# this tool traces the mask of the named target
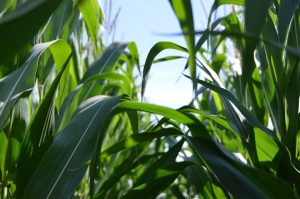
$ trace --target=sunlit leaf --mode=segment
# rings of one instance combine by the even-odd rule
[[[57,55],[62,53],[60,53],[59,48],[63,45],[68,45],[62,40],[57,40],[50,42],[36,45],[32,50],[30,55],[27,60],[22,66],[12,73],[0,80],[0,119],[1,117],[0,124],[0,129],[3,129],[5,127],[10,110],[12,109],[14,105],[21,96],[31,91],[33,88],[35,82],[36,72],[38,67],[37,62],[41,54],[48,48],[50,49],[57,63],[58,68],[64,62],[63,60],[67,57]]]

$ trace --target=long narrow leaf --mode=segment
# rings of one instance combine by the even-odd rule
[[[22,145],[19,161],[17,169],[17,176],[16,180],[17,188],[17,196],[22,199],[23,192],[30,178],[43,155],[50,145],[52,141],[53,133],[55,131],[54,122],[55,100],[55,93],[57,89],[62,76],[64,72],[68,65],[71,55],[70,55],[59,74],[58,74],[50,88],[42,102],[38,105],[37,111],[25,135],[24,141]]]
[[[19,50],[27,43],[31,40],[41,27],[48,19],[57,7],[58,7],[62,0],[34,0],[36,1],[25,2],[20,8],[9,14],[0,19],[0,44],[1,42],[0,51],[0,64],[12,58],[13,55]],[[19,35],[21,32],[22,36]]]
[[[110,113],[115,106],[119,103],[121,97],[108,98],[100,97],[96,97],[89,100],[80,106],[74,118],[67,127],[62,130],[54,140],[53,143],[43,157],[33,175],[26,188],[24,196],[31,199],[40,198],[69,198],[86,172],[86,167],[83,166],[92,156],[94,152],[96,143],[99,136],[99,132],[102,132],[103,128],[110,117]]]
[[[151,66],[154,61],[156,56],[162,51],[168,49],[172,49],[184,52],[187,52],[187,49],[174,43],[170,42],[157,42],[150,50],[150,51],[147,56],[144,67],[143,71],[142,88],[141,94],[143,98],[145,90],[147,81],[151,67]]]
[[[10,111],[19,98],[26,92],[30,92],[33,88],[35,81],[36,73],[38,66],[36,62],[38,61],[40,55],[49,47],[54,57],[57,61],[57,66],[61,67],[67,57],[59,56],[61,46],[68,46],[65,41],[61,40],[57,40],[51,42],[40,44],[34,46],[29,57],[25,63],[19,68],[15,71],[9,75],[0,80],[0,129],[3,129],[5,127]]]

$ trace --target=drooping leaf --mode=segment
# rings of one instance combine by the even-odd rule
[[[219,94],[225,98],[231,101],[243,115],[247,120],[250,124],[259,128],[266,133],[274,138],[275,138],[275,136],[273,132],[269,129],[267,128],[250,113],[234,96],[228,91],[220,87],[214,85],[210,83],[206,82],[202,80],[197,80],[197,82],[211,89]]]
[[[159,114],[167,118],[173,119],[177,121],[178,122],[188,125],[190,125],[194,124],[195,121],[190,118],[182,113],[179,112],[170,108],[165,107],[152,104],[142,103],[135,102],[131,101],[124,101],[126,102],[121,102],[118,106],[119,109],[122,110],[135,110],[144,111],[152,113]]]
[[[172,49],[184,52],[187,52],[187,49],[174,43],[170,42],[157,42],[150,50],[150,51],[147,56],[144,67],[143,71],[142,88],[141,94],[142,96],[143,97],[145,90],[146,85],[151,66],[154,61],[156,56],[162,51],[168,49]]]
[[[80,104],[85,98],[79,100],[79,95],[80,93],[84,93],[86,97],[90,97],[88,93],[91,87],[92,84],[96,82],[104,79],[109,80],[120,81],[119,87],[123,89],[124,93],[129,92],[130,95],[131,90],[130,86],[130,82],[126,76],[117,73],[111,72],[105,72],[103,73],[97,74],[92,76],[87,79],[82,83],[77,85],[77,87],[71,92],[68,95],[64,101],[60,109],[57,121],[57,128],[62,129],[67,123],[72,116],[72,115],[76,108],[78,104]]]
[[[224,154],[222,150],[212,141],[206,140],[199,138],[195,138],[189,137],[187,140],[194,150],[196,154],[197,152],[206,161],[221,182],[235,198],[279,198],[284,197],[295,198],[292,188],[285,182],[269,174],[267,174],[260,170],[252,168],[240,162],[235,158],[231,156]]]
[[[182,56],[165,56],[167,57],[160,58],[153,61],[153,63],[158,63],[166,61],[175,60],[183,58],[186,58]]]

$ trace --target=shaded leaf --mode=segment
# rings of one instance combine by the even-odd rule
[[[17,176],[16,180],[17,188],[17,196],[21,198],[23,194],[25,188],[34,171],[36,168],[45,152],[51,144],[55,129],[54,123],[55,123],[54,115],[55,113],[55,94],[62,76],[64,72],[68,65],[71,56],[70,54],[68,58],[62,67],[62,69],[54,80],[49,90],[44,98],[40,104],[38,105],[37,110],[26,132],[24,141],[22,145],[21,152],[18,164],[17,171]]]
[[[0,63],[5,62],[12,58],[15,53],[23,47],[26,43],[30,42],[41,27],[48,20],[51,15],[61,2],[61,0],[37,0],[33,1],[27,2],[14,11],[8,14],[0,19],[0,44],[1,42],[0,51]],[[20,32],[22,32],[22,36],[19,36]]]
[[[70,123],[55,137],[53,143],[49,148],[41,160],[26,188],[24,196],[31,199],[38,198],[45,198],[49,197],[58,198],[68,198],[72,194],[85,173],[87,168],[82,166],[91,158],[94,152],[97,140],[100,135],[99,132],[103,132],[103,128],[109,120],[111,111],[120,102],[120,97],[109,98],[103,97],[94,97],[83,103],[76,112],[74,117]],[[64,154],[60,152],[64,150]]]
[[[245,5],[245,29],[246,33],[252,35],[256,37],[258,37],[261,32],[266,20],[266,17],[268,13],[268,10],[270,6],[272,1],[270,0],[246,0]],[[243,58],[242,61],[242,89],[245,89],[246,84],[249,80],[255,67],[253,53],[258,42],[258,40],[246,40],[245,49],[242,53]]]
[[[281,197],[295,198],[292,188],[285,182],[271,175],[265,173],[260,170],[249,167],[247,165],[243,164],[233,157],[223,153],[224,150],[221,150],[214,142],[207,140],[196,138],[188,137],[189,143],[197,154],[201,155],[211,168],[221,182],[230,192],[235,198],[283,198]]]

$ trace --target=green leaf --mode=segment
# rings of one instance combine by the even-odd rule
[[[184,52],[187,52],[187,49],[174,43],[170,42],[158,42],[151,48],[147,56],[144,67],[143,71],[142,86],[141,90],[142,88],[141,94],[143,98],[144,95],[146,84],[151,67],[151,66],[154,61],[156,56],[162,51],[168,49],[172,49]]]
[[[62,130],[58,134],[54,139],[53,143],[44,155],[35,171],[26,188],[24,196],[31,199],[40,198],[69,198],[75,189],[85,173],[87,168],[83,166],[93,155],[98,138],[104,130],[103,128],[109,120],[111,115],[111,112],[119,102],[121,98],[117,97],[109,98],[99,96],[97,97],[91,98],[85,102],[78,108],[72,121]]]
[[[180,172],[180,170],[169,170],[168,167],[175,164],[175,160],[178,154],[181,149],[184,142],[182,140],[175,145],[166,153],[162,155],[159,159],[149,166],[137,180],[134,184],[134,188],[121,198],[153,198],[166,188],[176,179]]]
[[[178,111],[174,110],[173,109],[157,105],[152,104],[142,103],[130,101],[124,101],[126,102],[122,102],[118,105],[118,109],[123,110],[136,110],[148,112],[156,114],[159,114],[167,118],[172,119],[173,119],[178,122],[187,125],[192,125],[196,122],[184,114]]]
[[[12,123],[10,129],[10,137],[13,137],[16,138],[21,144],[25,135],[24,133],[26,129],[30,122],[30,117],[31,113],[30,108],[30,103],[28,98],[20,98],[13,108],[12,113],[11,119]]]
[[[12,59],[14,54],[22,48],[26,44],[31,41],[38,31],[44,24],[49,18],[54,11],[60,4],[62,0],[36,0],[34,1],[27,2],[14,11],[4,16],[0,20],[0,44],[1,42],[0,51],[0,64],[8,61]],[[19,36],[20,32],[22,32],[22,36]]]
[[[134,189],[129,191],[127,194],[122,197],[122,199],[142,198],[148,199],[155,198],[160,192],[169,187],[178,176],[181,173],[174,171],[170,171],[161,169],[152,174],[155,176],[155,179],[150,182],[146,183],[134,188]]]
[[[298,0],[295,0],[291,1],[280,1],[280,3],[278,15],[278,32],[279,38],[282,43],[286,44],[288,35],[290,29],[291,23],[296,11],[300,1]]]
[[[260,170],[252,168],[242,163],[238,160],[232,156],[227,153],[223,147],[219,146],[212,141],[207,140],[199,138],[188,137],[187,140],[197,155],[200,155],[207,163],[210,167],[214,173],[229,192],[236,198],[283,198],[281,197],[295,198],[292,188],[285,182],[269,174],[267,174]]]
[[[129,173],[134,169],[141,165],[141,164],[145,164],[151,159],[157,158],[158,154],[149,155],[145,155],[141,157],[137,157],[136,155],[136,151],[134,151],[134,152],[130,154],[130,156],[124,159],[124,157],[122,160],[120,164],[115,167],[112,173],[113,174],[108,174],[107,178],[102,178],[104,179],[102,184],[100,184],[99,191],[95,194],[94,198],[103,198],[113,186],[114,185],[119,182],[121,178],[125,175]]]
[[[87,81],[91,82],[95,81],[94,82],[101,80],[116,81],[120,82],[120,88],[122,89],[123,93],[129,95],[127,96],[131,96],[132,92],[131,83],[128,77],[128,76],[123,75],[119,73],[113,72],[103,72],[105,73],[98,74],[91,77],[84,83],[88,82]]]
[[[26,186],[33,173],[42,157],[52,142],[53,137],[55,129],[54,125],[55,121],[54,115],[55,113],[55,94],[63,74],[68,65],[71,55],[70,55],[62,67],[62,69],[54,80],[51,86],[46,95],[40,104],[38,105],[37,110],[26,132],[25,138],[22,147],[17,169],[17,176],[16,180],[17,190],[17,197],[22,198],[23,193]]]
[[[95,49],[97,49],[98,34],[100,26],[101,21],[102,23],[103,18],[103,14],[101,9],[97,0],[78,0],[77,4],[76,5],[80,11],[82,15],[86,25],[88,32],[90,35],[92,39]]]
[[[1,175],[2,175],[1,179],[3,180],[3,173],[7,171],[4,171],[5,165],[6,152],[7,148],[7,143],[8,143],[6,135],[4,132],[1,132],[0,135],[0,163]]]
[[[130,42],[128,46],[128,48],[130,52],[130,54],[135,63],[136,63],[138,71],[139,71],[140,74],[141,72],[139,58],[138,48],[135,42]]]
[[[220,70],[226,61],[226,57],[227,58],[225,54],[218,54],[214,56],[212,62],[212,69],[217,73],[219,73]]]
[[[259,36],[265,23],[268,12],[268,10],[270,6],[272,1],[270,0],[246,0],[245,5],[245,27],[246,33],[254,36],[257,37]],[[245,89],[246,84],[251,76],[255,66],[253,54],[254,51],[258,42],[258,40],[246,40],[245,50],[242,53],[243,60],[242,61],[242,89]]]
[[[14,7],[16,3],[16,1],[14,0],[4,0],[0,2],[0,11],[5,13],[6,12],[13,8],[14,8]]]
[[[195,83],[194,81],[196,77],[196,62],[195,57],[196,59],[195,42],[194,25],[193,12],[191,2],[190,0],[169,0],[169,1],[178,20],[179,20],[182,31],[184,33],[186,41],[190,56],[189,59],[190,72],[194,83]],[[194,88],[195,88],[196,85],[194,84]]]
[[[18,101],[15,105],[12,111],[12,113],[10,119],[10,125],[4,129],[4,132],[7,132],[7,149],[5,159],[5,167],[8,173],[8,176],[11,172],[15,174],[15,168],[19,158],[21,146],[21,144],[23,140],[25,135],[24,133],[30,121],[30,117],[31,113],[29,104],[29,99],[27,98],[22,98],[18,100]]]
[[[131,91],[130,82],[130,81],[127,76],[122,75],[114,72],[106,72],[98,74],[97,74],[90,77],[81,83],[81,84],[77,85],[75,89],[70,93],[68,95],[65,99],[60,109],[57,121],[57,128],[61,129],[64,128],[67,123],[72,116],[73,113],[77,107],[78,104],[82,102],[86,97],[90,97],[89,94],[91,86],[93,86],[95,82],[105,79],[112,80],[116,80],[121,81],[119,87],[123,89],[124,93],[129,92],[129,95]],[[81,99],[79,99],[79,94],[84,92],[85,98]]]
[[[73,12],[74,8],[73,1],[63,1],[61,5],[56,9],[47,23],[47,27],[46,25],[44,30],[43,28],[43,32],[42,36],[45,41],[50,41],[59,38],[67,40],[71,37],[70,36],[74,30],[74,25],[72,24],[76,21],[75,18],[79,17],[79,12]]]
[[[269,12],[267,12],[270,6],[272,1],[270,0],[246,0],[245,5],[245,28],[247,33],[255,36],[259,36],[265,22],[266,17],[268,13]],[[252,44],[251,46],[251,50],[254,50],[254,45],[256,44]]]
[[[299,101],[300,91],[298,83],[299,79],[300,69],[299,71],[299,66],[298,64],[294,66],[294,71],[293,69],[292,75],[289,81],[286,95],[287,111],[287,116],[288,123],[286,124],[288,129],[287,128],[287,133],[285,137],[284,138],[284,143],[289,150],[289,153],[290,151],[292,157],[296,157],[297,151],[297,136],[299,132],[298,129],[298,125],[299,125],[298,121]]]
[[[199,41],[201,45],[202,44],[204,44],[202,42],[205,42],[204,38],[208,36],[206,35],[211,35],[215,36],[217,35],[221,35],[225,37],[234,38],[241,38],[246,39],[250,41],[254,41],[258,42],[259,41],[272,46],[275,49],[283,49],[291,56],[297,59],[299,59],[300,57],[300,50],[292,46],[286,46],[278,42],[277,40],[271,39],[267,37],[261,37],[250,35],[252,34],[238,32],[226,31],[217,31],[205,30],[203,31],[198,31],[194,33],[198,35],[203,35],[205,36],[202,41],[202,36]],[[172,34],[175,35],[181,35],[179,34]]]
[[[230,92],[220,87],[216,86],[212,84],[201,80],[197,80],[197,82],[210,89],[218,93],[218,94],[232,102],[241,113],[247,120],[249,123],[256,127],[257,127],[269,135],[274,138],[276,138],[274,134],[271,130],[267,128],[244,107]]]
[[[101,156],[104,157],[114,154],[122,150],[125,150],[133,147],[144,142],[150,142],[155,139],[158,138],[160,138],[164,136],[178,135],[182,135],[182,134],[178,129],[174,128],[163,128],[156,131],[149,132],[139,133],[134,134],[119,141],[112,146],[102,152]]]
[[[32,50],[30,55],[26,61],[22,66],[12,73],[5,77],[0,80],[0,129],[3,129],[6,125],[7,120],[10,112],[14,105],[21,96],[32,91],[36,78],[36,72],[38,67],[37,62],[41,54],[48,48],[50,49],[56,62],[59,68],[66,58],[66,57],[62,56],[61,47],[67,45],[66,41],[60,40],[56,40],[49,42],[35,45]]]
[[[217,115],[212,115],[204,112],[198,109],[196,109],[192,107],[188,106],[183,106],[185,107],[181,107],[180,110],[185,112],[189,113],[189,112],[198,114],[202,117],[210,120],[218,124],[228,130],[234,133],[236,133],[231,127],[228,123],[230,123],[226,120],[227,119]]]
[[[278,107],[278,100],[276,97],[276,85],[273,83],[276,82],[276,77],[283,77],[284,75],[283,66],[282,68],[283,63],[281,58],[280,51],[276,49],[269,45],[265,44],[264,48],[258,48],[258,53],[261,65],[261,75],[262,89],[264,96],[264,100],[267,106],[269,115],[272,121],[274,128],[275,132],[281,133],[281,127]],[[270,38],[278,38],[278,36],[274,25],[268,17],[265,27],[266,26],[263,30],[263,36]],[[282,83],[277,86],[281,87],[283,82],[284,81],[279,81]],[[275,70],[275,76],[274,73]]]
[[[243,6],[245,1],[243,0],[215,0],[213,5],[212,8],[213,11],[217,9],[219,6],[229,4],[234,5]]]
[[[273,160],[279,150],[279,148],[276,142],[269,136],[259,129],[256,128],[254,129],[255,133],[255,139],[258,156],[259,161],[265,162],[269,161],[268,162],[274,161]]]
[[[130,122],[131,126],[131,127],[133,134],[137,134],[139,130],[139,119],[137,111],[131,110],[126,112]]]
[[[88,69],[83,77],[81,81],[81,83],[85,81],[90,77],[93,75],[100,73],[106,72],[116,64],[121,54],[128,45],[128,43],[124,43],[116,42],[114,43],[113,43],[109,46],[105,48],[101,55]]]
[[[193,184],[196,191],[199,192],[203,191],[205,184],[210,183],[210,175],[208,170],[202,166],[197,165],[196,161],[195,160],[192,162],[195,162],[195,165],[190,166],[185,169],[185,176],[189,182],[189,183]],[[192,157],[193,159],[195,158],[193,157]]]
[[[156,161],[147,167],[143,173],[138,178],[134,183],[134,188],[151,181],[155,178],[155,175],[152,174],[156,173],[154,172],[160,169],[165,169],[172,164],[174,164],[179,152],[181,151],[184,141],[185,140],[181,140],[181,141],[177,143],[173,146],[164,154]]]
[[[180,56],[165,56],[167,57],[160,58],[153,61],[153,63],[158,63],[166,61],[174,60],[184,58],[186,57]]]

